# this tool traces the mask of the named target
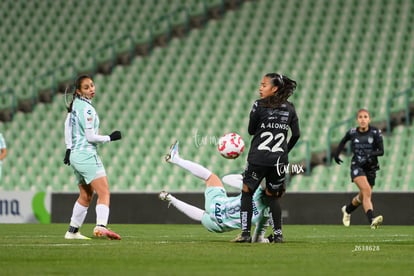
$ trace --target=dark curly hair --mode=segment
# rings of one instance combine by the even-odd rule
[[[278,88],[277,92],[273,95],[265,98],[260,101],[260,104],[265,107],[276,108],[280,106],[287,101],[287,100],[293,93],[297,86],[297,82],[283,75],[276,73],[268,73],[264,76],[270,78],[272,86],[277,86]]]

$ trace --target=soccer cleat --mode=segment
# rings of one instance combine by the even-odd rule
[[[165,160],[167,162],[174,163],[174,160],[176,156],[179,156],[179,141],[175,141],[170,147],[169,153],[167,155],[166,153]]]
[[[283,236],[281,235],[274,235],[273,238],[273,243],[281,243],[285,242],[283,240]]]
[[[171,203],[172,195],[169,193],[165,191],[161,191],[159,194],[159,196],[158,196],[160,200],[164,201],[168,201],[168,208],[170,207]]]
[[[159,194],[159,196],[158,196],[160,200],[165,201],[170,201],[171,199],[171,194],[169,194],[169,193],[165,191],[161,191]]]
[[[350,225],[350,221],[351,215],[346,212],[346,206],[343,206],[341,210],[343,214],[343,216],[342,221],[344,226],[349,227]]]
[[[65,234],[64,238],[67,239],[72,239],[85,240],[89,240],[92,239],[83,235],[79,232],[74,233],[67,231]]]
[[[251,237],[249,236],[242,236],[240,233],[237,237],[232,240],[231,241],[231,242],[242,243],[251,243],[252,241]]]
[[[99,237],[107,237],[108,239],[115,240],[121,240],[121,236],[116,233],[110,230],[104,226],[97,225],[93,230],[94,236]]]
[[[267,237],[267,238],[270,243],[281,243],[285,242],[283,240],[283,235],[274,235],[272,234]]]
[[[381,215],[379,216],[378,216],[374,218],[373,219],[370,226],[371,226],[371,229],[377,229],[379,225],[383,222],[383,216]]]

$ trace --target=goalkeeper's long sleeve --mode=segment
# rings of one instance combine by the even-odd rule
[[[263,215],[260,220],[256,225],[252,238],[253,243],[254,242],[258,242],[263,239],[266,232],[267,228],[269,225],[269,219],[271,219],[267,216]]]

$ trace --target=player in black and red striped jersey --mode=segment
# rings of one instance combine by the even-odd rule
[[[251,242],[250,232],[251,228],[252,206],[252,196],[262,180],[265,179],[266,185],[265,191],[267,204],[269,206],[273,232],[273,236],[271,239],[275,242],[283,242],[282,232],[281,209],[278,199],[285,193],[285,183],[286,167],[288,167],[288,153],[294,147],[300,136],[299,122],[294,105],[287,100],[293,93],[296,88],[296,82],[285,76],[275,73],[268,73],[262,78],[259,91],[260,93],[260,99],[255,102],[250,113],[250,118],[248,128],[249,135],[253,135],[247,160],[247,165],[244,172],[240,214],[241,220],[242,231],[241,235],[234,239],[235,242]],[[288,131],[291,130],[291,136],[288,140]]]
[[[352,200],[349,204],[342,207],[343,219],[343,224],[348,227],[350,224],[351,213],[362,203],[365,212],[372,229],[376,229],[383,219],[381,215],[374,217],[373,206],[371,199],[372,189],[375,184],[376,175],[376,171],[379,170],[378,156],[382,156],[384,153],[383,140],[381,132],[378,128],[370,125],[370,115],[367,109],[360,109],[357,113],[357,118],[358,127],[349,129],[341,141],[335,153],[334,158],[337,164],[343,163],[339,156],[348,141],[351,141],[351,150],[353,154],[351,165],[351,179],[359,187],[359,193]]]

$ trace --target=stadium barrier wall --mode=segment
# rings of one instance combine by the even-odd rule
[[[50,223],[51,219],[50,216],[51,208],[50,204],[51,200],[51,194],[47,192],[19,191],[0,191],[0,223]]]
[[[172,206],[168,207],[168,203],[158,200],[158,194],[152,193],[112,193],[111,200],[110,223],[129,224],[197,224],[198,222],[191,220]],[[289,193],[281,199],[283,222],[287,224],[342,224],[342,219],[341,207],[349,202],[356,193]],[[374,213],[384,215],[384,225],[414,225],[414,193],[373,193]],[[79,194],[61,193],[54,193],[52,196],[51,223],[69,223],[73,205]],[[204,195],[200,193],[174,193],[177,198],[204,209]],[[352,225],[367,225],[367,220],[361,205],[352,215]],[[96,195],[87,213],[86,223],[95,223],[95,215]]]

